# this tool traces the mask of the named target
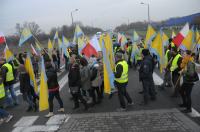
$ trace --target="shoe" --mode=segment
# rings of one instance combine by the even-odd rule
[[[61,108],[57,111],[60,112],[64,112],[64,108]]]
[[[126,108],[121,108],[123,107],[119,108],[115,111],[120,112],[126,111]]]
[[[186,113],[191,113],[193,111],[190,109],[184,109],[186,110],[182,110],[181,112]]]
[[[127,103],[127,106],[131,106],[135,104],[132,102],[131,103]]]
[[[33,110],[33,109],[30,105],[26,111],[27,112],[29,112]]]
[[[182,107],[186,107],[186,105],[184,104],[179,104],[179,107],[184,108]]]
[[[13,117],[13,115],[7,115],[9,116],[5,118],[5,122],[8,123]]]
[[[50,112],[46,115],[44,116],[47,118],[52,117],[54,115],[53,112]]]

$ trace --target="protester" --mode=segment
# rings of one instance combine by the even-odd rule
[[[78,64],[76,59],[78,59],[76,55],[74,54],[72,54],[72,56],[70,58],[69,75],[68,73],[68,83],[70,90],[71,93],[73,98],[74,104],[74,108],[72,109],[76,109],[79,108],[79,101],[80,99],[81,103],[83,103],[85,107],[85,110],[89,109],[88,108],[88,106],[85,99],[83,99],[83,98],[80,91],[81,84],[81,80],[80,71],[79,64]]]
[[[128,84],[128,66],[127,62],[123,59],[123,54],[121,52],[117,52],[115,56],[116,63],[115,70],[114,74],[115,78],[114,84],[115,86],[118,90],[118,95],[120,103],[120,107],[121,106],[118,110],[119,111],[124,111],[126,110],[126,106],[125,102],[124,97],[127,99],[128,103],[128,105],[132,105],[133,103],[133,102],[128,93],[126,89]]]
[[[52,57],[54,65],[55,70],[58,71],[58,61],[56,53],[56,52],[55,48],[52,52]]]
[[[60,110],[59,108],[58,112],[64,112],[63,102],[60,96],[59,90],[59,86],[58,82],[57,73],[53,67],[51,63],[51,62],[50,58],[49,60],[46,60],[45,65],[46,70],[47,80],[49,95],[48,102],[49,100],[49,112],[45,117],[49,118],[50,117],[54,115],[53,112],[53,101],[54,97],[56,98],[60,106]]]
[[[6,92],[6,103],[5,105],[9,106],[14,105],[18,105],[18,99],[15,92],[14,87],[14,85],[13,87],[15,80],[14,82],[14,78],[13,67],[8,63],[7,63],[5,59],[1,57],[0,60],[0,64],[2,77]],[[11,94],[11,98],[9,97],[9,93]]]
[[[186,109],[182,111],[185,113],[189,113],[192,112],[191,106],[192,102],[191,97],[192,89],[194,85],[194,82],[198,81],[199,79],[197,72],[194,70],[196,70],[195,66],[194,59],[192,56],[192,54],[190,50],[186,50],[185,55],[182,61],[181,66],[182,70],[181,73],[183,76],[183,83],[180,89],[180,94],[182,98],[182,102],[184,102],[178,106],[183,107],[187,108]]]
[[[25,111],[28,112],[29,112],[33,110],[34,108],[36,112],[37,111],[37,107],[35,102],[34,104],[32,93],[31,90],[32,92],[33,88],[30,83],[30,77],[25,68],[24,65],[20,65],[19,69],[19,73],[20,89],[21,94],[22,92],[22,96],[25,102],[26,101],[28,104],[29,105],[27,110]]]
[[[91,82],[91,89],[90,91],[92,99],[93,100],[92,105],[94,105],[100,103],[101,101],[100,85],[101,84],[100,81],[101,78],[99,70],[99,64],[97,62],[95,57],[92,58],[94,58],[93,61],[94,61],[90,68],[91,72],[91,80],[90,78]]]
[[[141,103],[141,105],[145,105],[149,103],[148,102],[149,98],[148,100],[149,95],[151,96],[151,100],[155,100],[156,99],[156,95],[155,90],[153,78],[153,63],[152,58],[150,54],[148,49],[143,49],[142,52],[142,59],[143,57],[139,71],[139,79],[142,83],[143,87],[143,90],[144,102]]]
[[[181,67],[182,57],[179,52],[178,52],[176,47],[172,47],[171,49],[172,57],[173,57],[172,64],[170,68],[170,70],[172,73],[172,80],[174,87],[174,92],[172,96],[172,97],[176,97],[178,96],[178,92],[180,89],[180,81],[179,76],[180,78],[180,74],[179,72],[181,71]]]
[[[59,72],[60,70],[60,54],[59,49],[56,50],[57,60],[57,68]]]

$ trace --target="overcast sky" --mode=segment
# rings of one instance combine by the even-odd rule
[[[91,25],[103,28],[104,29],[111,29],[123,23],[133,22],[138,21],[142,21],[147,20],[147,6],[141,5],[141,1],[150,4],[150,16],[151,20],[156,21],[163,20],[167,19],[171,17],[184,16],[200,12],[200,0],[1,0],[0,5],[0,32],[3,32],[5,34],[11,34],[15,33],[15,27],[16,23],[22,23],[26,21],[31,22],[33,21],[39,24],[39,25],[43,31],[48,32],[52,27],[56,27],[61,26],[65,24],[69,25],[73,22],[71,22],[70,12],[77,8],[79,10],[73,14],[74,18],[74,21],[81,21],[85,25]]]

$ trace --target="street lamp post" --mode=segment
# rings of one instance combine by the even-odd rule
[[[141,2],[140,4],[146,5],[148,8],[148,22],[150,25],[150,10],[149,3],[147,3]]]
[[[78,9],[74,9],[76,10],[71,11],[71,15],[72,23],[72,27],[74,24],[73,17],[73,13],[77,11],[78,11]]]

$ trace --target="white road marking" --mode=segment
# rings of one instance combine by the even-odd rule
[[[64,114],[57,114],[59,115],[55,115],[50,118],[46,123],[46,125],[59,125],[63,123],[67,116]]]
[[[14,127],[23,127],[30,126],[37,120],[39,116],[24,116],[26,117],[22,117],[19,121],[15,123]]]
[[[154,72],[153,71],[153,76],[154,84],[157,85],[161,85],[163,83],[163,79],[158,75]]]
[[[47,126],[43,125],[34,125],[36,126],[22,127],[18,128],[18,127],[13,130],[12,132],[41,132],[44,131],[42,132],[56,131],[60,128],[59,127],[58,125]]]
[[[67,115],[67,119],[66,117],[65,123],[67,123],[70,118],[70,115]]]

